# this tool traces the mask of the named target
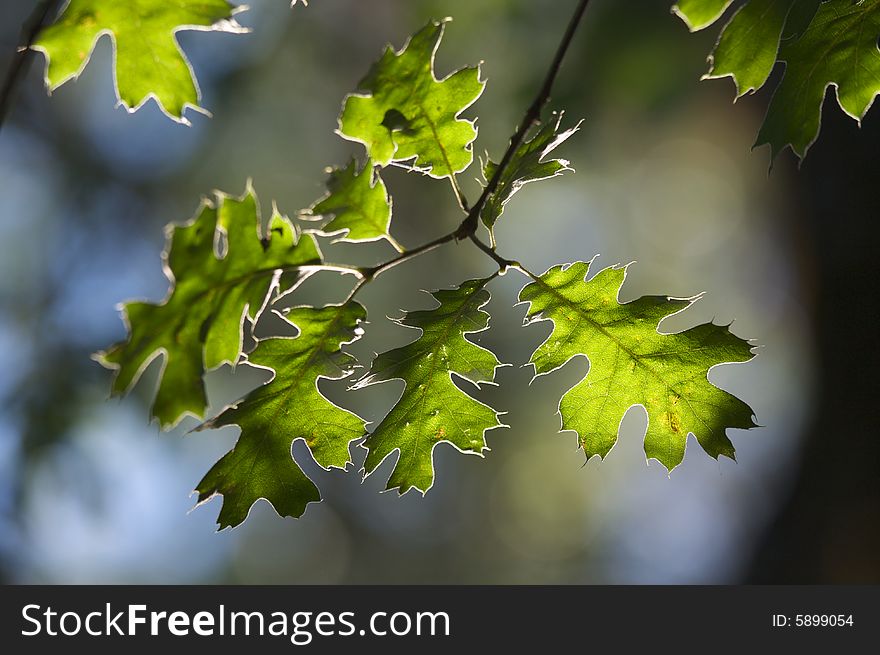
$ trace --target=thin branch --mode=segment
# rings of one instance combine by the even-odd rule
[[[486,244],[473,233],[469,237],[472,242],[481,250],[495,261],[499,265],[499,269],[503,272],[509,267],[522,268],[522,266],[515,260],[506,259],[498,254],[495,249]]]
[[[60,0],[40,0],[23,25],[20,38],[21,42],[14,56],[0,92],[0,128],[1,128],[10,109],[18,86],[28,68],[31,53],[30,49],[40,31],[44,27]]]
[[[483,252],[497,263],[502,273],[509,268],[516,268],[532,278],[536,277],[517,261],[504,258],[495,251],[494,243],[490,246],[483,242],[476,234],[479,215],[489,196],[496,189],[502,175],[511,162],[514,153],[522,142],[531,126],[539,119],[542,109],[549,99],[552,88],[574,35],[590,0],[579,0],[578,4],[559,45],[541,88],[526,112],[524,118],[511,139],[507,150],[476,204],[468,208],[468,204],[453,174],[450,179],[459,204],[468,214],[456,230],[416,248],[404,251],[394,258],[376,266],[346,270],[345,272],[354,273],[359,279],[347,297],[346,302],[351,301],[363,287],[383,273],[398,265],[450,242],[468,238]]]
[[[540,90],[525,114],[517,130],[512,137],[508,147],[490,180],[477,201],[471,208],[469,213],[456,232],[456,239],[462,239],[475,234],[478,224],[479,215],[488,198],[496,189],[504,172],[510,163],[516,150],[522,142],[531,126],[539,119],[543,107],[549,100],[553,85],[559,73],[561,65],[590,0],[579,0],[578,4],[559,45]]]
[[[412,250],[403,252],[398,256],[382,264],[369,268],[363,268],[358,270],[359,279],[350,292],[343,304],[347,303],[355,298],[359,291],[367,284],[384,272],[408,260],[437,248],[454,239],[454,232],[446,235]]]
[[[455,238],[455,233],[453,232],[415,248],[404,252],[394,258],[374,267],[359,269],[363,277],[369,281],[374,279],[386,271],[408,260],[419,256],[427,252],[435,249],[451,241]]]

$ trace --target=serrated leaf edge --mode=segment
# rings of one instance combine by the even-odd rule
[[[245,523],[253,509],[261,500],[266,502],[280,519],[289,518],[297,520],[304,516],[308,507],[313,504],[320,504],[324,502],[323,495],[316,501],[308,501],[301,516],[291,516],[281,515],[269,499],[261,496],[253,501],[241,522],[234,525],[221,525],[218,520],[218,532],[227,528],[234,530]],[[325,467],[318,463],[311,454],[311,450],[303,437],[290,440],[290,456],[306,478],[318,489],[317,483],[302,468],[293,456],[293,446],[298,442],[304,443],[309,452],[312,462],[324,471],[339,470],[345,471],[353,459],[349,449],[349,461],[342,467],[332,465]],[[273,336],[255,340],[258,344],[263,341],[283,339],[292,341],[300,337],[301,329],[287,318],[286,314],[295,309],[314,309],[308,305],[298,305],[281,311],[272,309],[272,313],[276,315],[288,325],[297,330],[295,335]],[[228,404],[216,412],[214,416],[189,430],[187,434],[226,427],[241,427],[236,424],[217,426],[213,425],[214,420],[228,410],[235,409],[246,395]],[[350,409],[338,405],[322,393],[318,384],[321,379],[333,380],[344,380],[354,373],[359,365],[356,361],[349,372],[339,377],[320,375],[315,378],[315,388],[324,399],[334,407],[350,413],[362,420],[365,420]],[[258,365],[249,361],[246,353],[240,363],[250,368],[269,371],[272,376],[256,388],[262,388],[272,383],[277,378],[277,372],[269,366]],[[357,341],[363,336],[363,329],[359,326],[367,322],[359,319],[352,340],[340,342],[340,349]],[[222,493],[215,491],[210,495],[198,501],[187,512],[191,512],[217,497],[223,497]],[[343,308],[347,303],[323,306],[323,308],[336,307]],[[234,450],[241,436],[240,432],[238,437],[229,452]],[[199,491],[194,488],[188,496],[199,495]],[[349,442],[349,446],[355,441],[363,439],[365,435]],[[366,316],[366,309],[359,303],[355,303],[362,307]]]
[[[325,231],[326,226],[315,229],[314,233],[323,237],[332,238],[331,243],[370,243],[385,240],[394,246],[396,242],[390,233],[390,228],[393,217],[393,198],[385,185],[385,194],[389,209],[389,217],[383,234],[369,239],[355,239],[347,238],[351,228],[342,228],[331,231]],[[328,224],[335,220],[336,215],[331,212],[327,214],[314,214],[314,208],[333,194],[328,190],[322,197],[313,202],[311,206],[298,213],[298,217],[306,221],[320,221],[330,216],[334,216]],[[370,189],[375,189],[379,183],[385,184],[380,175],[378,169],[382,167],[373,164],[372,160],[368,158],[364,165],[359,171],[361,175],[366,173],[365,167],[369,165],[371,169]],[[344,169],[340,167],[327,167],[327,174]],[[348,165],[355,165],[357,174],[359,164],[356,158],[352,158]]]
[[[588,355],[581,353],[574,354],[561,364],[553,369],[540,373],[536,371],[535,365],[531,360],[535,353],[552,337],[553,330],[540,344],[538,344],[524,367],[532,367],[535,372],[533,378],[529,382],[529,386],[540,378],[557,372],[573,360],[582,357],[591,365]],[[623,270],[625,274],[616,299],[619,305],[624,306],[629,303],[621,303],[618,296],[625,283],[630,266],[638,262],[634,260],[624,265],[619,264],[613,264],[593,273],[592,266],[600,255],[596,254],[589,260],[587,274],[582,282],[587,283],[605,270]],[[672,335],[678,332],[665,332],[660,330],[660,326],[668,319],[686,311],[705,295],[704,291],[693,296],[685,297],[665,296],[670,301],[688,301],[687,305],[678,310],[663,317],[658,323],[656,330],[660,335]],[[581,435],[575,430],[562,428],[564,420],[561,411],[562,398],[572,389],[585,380],[589,373],[589,368],[584,375],[561,393],[555,416],[559,417],[560,426],[556,434],[571,432],[579,439]],[[708,378],[711,371],[720,366],[732,366],[752,362],[757,358],[759,353],[753,351],[750,359],[743,362],[724,362],[710,366],[706,372],[706,380],[713,386],[727,393],[731,393],[717,385]],[[644,435],[641,437],[644,443],[651,417],[643,403],[634,403],[622,414],[618,427],[618,435],[623,420],[633,407],[640,407],[643,411],[647,421]],[[696,440],[696,435],[690,430],[686,435],[684,452],[682,462],[667,470],[667,475],[671,475],[672,471],[682,465],[686,457],[689,445],[692,440]],[[523,320],[523,327],[536,323],[549,321],[555,326],[554,319],[537,314],[531,317],[526,316]],[[608,457],[621,440],[617,438],[612,446],[604,456],[597,453],[585,459],[584,466],[596,456],[601,461]],[[536,277],[542,277],[558,266],[563,271],[580,262],[569,262],[551,266],[543,273]],[[753,344],[754,339],[744,339],[753,350],[761,347],[757,344]],[[520,301],[514,306],[523,305],[530,305],[531,301]],[[665,467],[658,459],[646,457],[646,464],[653,459]],[[752,421],[756,427],[762,427],[756,423],[756,417],[753,412]],[[583,450],[579,443],[575,450]],[[729,328],[733,321],[725,327]],[[726,326],[713,324],[719,327]],[[735,461],[735,457],[730,458]],[[533,283],[529,282],[526,286]]]
[[[430,21],[441,28],[441,33],[433,48],[430,59],[430,71],[432,79],[438,83],[442,83],[463,70],[472,69],[477,70],[477,78],[482,85],[479,95],[469,104],[461,109],[454,117],[456,120],[468,123],[474,130],[474,139],[466,147],[472,154],[471,164],[473,161],[473,145],[479,137],[479,127],[476,123],[477,118],[471,119],[461,118],[460,114],[470,108],[481,98],[486,86],[486,80],[481,78],[482,69],[481,62],[474,66],[464,66],[451,72],[441,79],[437,79],[434,67],[436,55],[445,33],[445,25],[454,19],[448,16],[438,20]],[[361,139],[347,135],[342,132],[342,112],[337,118],[337,128],[333,131],[343,139],[363,145],[369,154],[369,144]],[[428,176],[434,179],[443,179],[450,176],[446,175],[439,176],[434,174],[427,168],[419,168],[413,164],[409,170]],[[394,50],[393,45],[387,44],[383,53],[390,49],[394,52],[395,56],[400,56],[409,46],[413,35],[410,35],[402,47],[398,50]],[[350,97],[356,97],[368,99],[374,97],[370,94],[351,92],[344,97],[342,103],[343,109]],[[394,158],[399,146],[392,140],[394,151],[390,164],[397,162],[417,161],[418,155],[402,161]]]
[[[128,114],[135,113],[152,99],[164,115],[175,122],[188,126],[193,125],[185,116],[187,107],[208,117],[213,117],[212,113],[198,104],[194,105],[189,102],[184,103],[180,116],[171,113],[162,103],[155,92],[150,92],[134,107],[129,106],[122,100],[117,75],[117,48],[116,39],[112,30],[104,29],[96,34],[82,63],[75,72],[52,84],[49,78],[50,55],[46,48],[37,44],[30,44],[29,49],[44,55],[43,82],[49,96],[67,82],[78,80],[88,65],[101,38],[108,36],[110,40],[112,53],[111,62],[113,88],[116,98],[116,107],[123,107]],[[243,4],[235,6],[230,5],[230,18],[217,21],[211,25],[178,25],[171,32],[177,51],[187,67],[196,92],[197,102],[201,103],[202,95],[198,79],[191,62],[178,41],[177,33],[183,31],[216,32],[235,34],[247,34],[253,30],[239,24],[234,17],[249,10],[250,6]],[[68,1],[58,15],[59,19],[67,9]]]
[[[184,223],[169,222],[164,227],[166,243],[161,254],[162,270],[169,284],[165,297],[159,302],[143,298],[131,298],[115,305],[125,328],[126,338],[116,343],[123,343],[131,339],[132,327],[125,305],[141,302],[162,306],[168,303],[173,295],[177,283],[169,263],[173,234],[176,229],[190,227],[197,221],[204,209],[209,208],[219,211],[226,198],[242,203],[249,195],[254,197],[256,213],[255,227],[257,239],[262,239],[263,224],[259,199],[254,189],[252,180],[248,178],[245,189],[241,196],[234,196],[218,190],[212,191],[212,196],[203,196],[194,215]],[[273,273],[272,281],[262,306],[254,314],[253,320],[249,316],[249,304],[245,305],[239,324],[239,352],[243,351],[244,339],[243,331],[245,320],[255,325],[269,305],[292,292],[320,266],[309,272],[309,267],[304,267],[305,273],[294,285],[283,293],[277,293],[280,277],[277,270]],[[138,369],[125,389],[115,392],[111,390],[110,397],[128,395],[137,384],[146,370],[158,357],[162,357],[158,380],[164,376],[169,354],[166,348],[160,347],[148,356]],[[278,212],[279,216],[290,224],[295,238],[295,245],[305,235],[312,239],[319,256],[323,257],[319,244],[312,231],[303,230],[286,216]],[[122,366],[106,359],[107,350],[101,350],[91,354],[91,359],[114,373],[114,381]],[[201,421],[205,416],[186,410],[173,422],[165,424],[159,423],[163,430],[172,430],[187,417]],[[206,373],[228,365],[234,368],[241,363],[225,360],[212,367],[204,367]],[[215,225],[213,256],[218,257],[216,247],[219,234],[226,231],[221,225]],[[157,388],[153,390],[154,400],[151,404],[151,423],[156,418],[152,416]],[[202,343],[202,361],[204,366],[206,344]]]
[[[437,446],[444,444],[452,447],[461,454],[485,458],[485,452],[492,452],[487,442],[487,433],[497,429],[511,427],[500,420],[507,412],[501,412],[468,394],[464,390],[458,389],[472,400],[495,413],[497,425],[484,429],[481,436],[485,444],[479,452],[473,450],[465,451],[449,440],[439,440],[431,446],[431,454],[432,482],[424,491],[412,485],[406,491],[401,493],[399,487],[381,489],[380,493],[386,493],[397,490],[399,497],[415,489],[423,497],[431,490],[436,482],[436,471],[434,463],[434,456]],[[395,381],[404,381],[404,387],[401,395],[389,409],[389,413],[396,407],[406,390],[406,380],[396,377],[385,380],[372,380],[372,376],[367,374],[348,389],[355,390],[383,384]],[[455,378],[453,374],[478,389],[483,385],[492,386],[498,386],[495,379],[498,369],[512,365],[507,363],[499,363],[494,366],[492,380],[484,381],[476,381],[464,375],[449,370],[448,374],[454,385]],[[463,337],[484,332],[491,328],[491,315],[483,309],[491,300],[491,293],[486,287],[490,281],[496,277],[497,273],[487,278],[485,284],[478,290],[486,290],[488,295],[485,301],[478,306],[477,310],[485,312],[488,318],[486,327],[476,330],[461,333]],[[381,469],[387,460],[396,453],[400,455],[400,447],[393,449],[375,465],[371,472],[367,472],[363,466],[358,470],[362,475],[362,483]],[[421,328],[400,324],[404,317],[388,319],[403,327],[425,333]],[[367,423],[370,428],[384,421],[384,417]],[[364,440],[355,446],[369,452]],[[474,345],[487,351],[492,352],[469,339],[465,339]],[[421,292],[428,294],[436,300],[432,291],[422,289]],[[438,301],[438,306],[427,310],[412,310],[415,311],[431,311],[443,305]],[[410,342],[398,347],[402,348],[416,342],[418,338]],[[455,290],[460,287],[444,289],[436,288],[437,292],[444,290]],[[498,356],[492,353],[497,360]],[[369,432],[367,438],[373,432]]]

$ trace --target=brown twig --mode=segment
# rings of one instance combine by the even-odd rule
[[[539,118],[544,105],[548,102],[555,81],[560,71],[562,62],[567,52],[590,0],[580,0],[558,47],[556,53],[538,93],[526,112],[518,128],[510,140],[509,145],[494,173],[475,204],[471,208],[467,216],[456,231],[456,239],[462,239],[474,235],[478,226],[479,215],[487,200],[497,187],[501,177],[510,163],[515,152],[524,139],[529,129]]]
[[[19,84],[27,71],[31,56],[30,49],[40,31],[46,24],[60,0],[40,0],[28,18],[23,24],[21,34],[21,42],[14,55],[0,92],[0,129],[11,107]]]

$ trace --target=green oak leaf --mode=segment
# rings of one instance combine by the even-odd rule
[[[860,123],[880,91],[880,49],[877,44],[880,33],[880,0],[865,0],[855,4],[850,0],[831,0],[821,4],[812,21],[800,38],[783,44],[779,58],[786,63],[785,74],[773,97],[755,145],[769,144],[773,157],[788,145],[802,159],[819,135],[822,106],[827,88],[834,85],[839,106],[847,114]]]
[[[396,450],[401,454],[387,483],[387,489],[398,488],[401,495],[413,487],[426,494],[434,481],[433,450],[438,443],[448,442],[464,453],[481,455],[486,448],[485,431],[501,426],[494,410],[473,398],[456,386],[452,374],[473,384],[493,381],[495,369],[501,365],[494,354],[468,340],[465,336],[488,329],[489,315],[481,309],[490,299],[485,287],[491,278],[467,281],[456,289],[435,291],[431,294],[440,304],[436,309],[410,312],[397,321],[400,325],[420,329],[423,333],[416,341],[378,356],[367,375],[356,384],[356,388],[396,379],[404,380],[406,386],[398,403],[363,442],[368,452],[364,467],[367,476]]]
[[[219,529],[242,524],[254,502],[262,498],[271,503],[279,515],[297,518],[303,514],[308,503],[320,501],[319,490],[292,457],[292,443],[299,439],[305,441],[317,463],[324,468],[344,468],[350,462],[349,443],[365,435],[365,422],[354,414],[333,404],[320,391],[316,383],[321,379],[337,380],[350,376],[357,360],[340,350],[342,346],[357,341],[362,331],[359,324],[366,319],[365,308],[351,300],[343,305],[332,305],[321,308],[295,307],[282,316],[299,333],[294,337],[276,337],[260,340],[255,350],[247,356],[246,365],[275,371],[274,378],[203,425],[199,429],[236,425],[241,427],[241,433],[233,449],[221,458],[197,485],[200,504],[217,494],[224,496],[218,520]]]
[[[777,60],[781,39],[799,36],[809,23],[818,8],[820,0],[750,0],[738,8],[728,23],[723,27],[716,45],[709,58],[710,68],[702,79],[732,78],[737,89],[737,97],[753,92],[765,84]],[[679,4],[672,8],[686,23],[692,31],[701,30],[716,22],[723,14],[731,3],[717,0],[690,0]]]
[[[187,123],[183,113],[187,107],[199,108],[200,93],[190,65],[176,40],[176,32],[186,30],[214,31],[232,33],[247,32],[232,17],[245,7],[234,8],[225,0],[72,0],[55,23],[42,30],[31,47],[44,53],[47,59],[46,84],[51,92],[69,80],[77,78],[86,66],[99,39],[107,34],[114,42],[114,63],[115,85],[120,103],[130,111],[136,111],[152,96],[163,111],[176,120]]]
[[[749,343],[733,335],[727,327],[707,323],[675,334],[660,333],[658,325],[662,319],[685,309],[696,299],[679,299],[649,295],[621,305],[617,299],[627,268],[608,267],[587,281],[591,263],[578,262],[570,265],[553,267],[523,288],[519,299],[529,303],[527,322],[549,320],[554,324],[552,332],[530,357],[537,376],[551,372],[578,356],[587,356],[590,366],[587,375],[562,396],[559,408],[563,430],[575,430],[588,459],[594,455],[604,458],[616,442],[621,418],[632,405],[643,405],[649,417],[644,446],[647,457],[657,459],[670,470],[682,462],[689,432],[694,434],[706,453],[717,459],[721,454],[734,459],[734,447],[725,434],[726,428],[755,428],[752,410],[740,400],[710,383],[706,375],[711,368],[722,363],[747,361],[754,357]]]
[[[434,56],[445,29],[445,22],[432,21],[413,36],[399,53],[389,46],[359,85],[360,92],[346,97],[339,120],[339,132],[344,138],[363,143],[375,164],[385,167],[393,161],[414,161],[415,166],[435,178],[451,176],[466,169],[473,160],[472,143],[478,134],[473,122],[458,117],[479,98],[486,84],[479,79],[479,67],[462,68],[441,80],[436,79],[433,68]]]
[[[554,159],[544,160],[546,156],[566,140],[579,129],[580,124],[560,132],[561,113],[535,131],[530,139],[526,140],[516,149],[510,162],[503,172],[495,189],[487,198],[480,215],[482,221],[489,231],[492,244],[495,244],[494,225],[502,214],[507,203],[520,188],[527,183],[555,177],[572,170],[566,159]],[[492,179],[497,170],[497,163],[487,159],[483,167],[483,175],[487,182]]]
[[[880,90],[880,50],[877,43],[880,32],[880,0],[750,0],[737,10],[725,26],[709,59],[710,69],[704,78],[732,77],[737,88],[737,97],[761,88],[765,85],[777,61],[785,62],[785,73],[774,95],[755,145],[770,144],[772,159],[788,145],[802,160],[819,134],[823,101],[828,87],[834,85],[839,104],[844,112],[861,122]],[[730,4],[724,0],[683,0],[672,8],[692,30],[702,29],[718,20]]]
[[[331,170],[327,183],[328,193],[308,210],[306,214],[320,218],[332,215],[332,220],[321,228],[322,233],[328,235],[343,235],[337,240],[354,242],[371,241],[384,238],[393,244],[397,243],[389,233],[392,211],[392,203],[384,183],[369,159],[359,172],[356,161],[353,159],[344,169],[336,168]]]
[[[169,247],[163,256],[167,276],[172,285],[169,295],[162,303],[130,302],[123,306],[123,316],[129,331],[128,339],[95,356],[101,364],[116,371],[111,391],[123,394],[136,383],[145,368],[160,355],[164,360],[152,413],[164,428],[172,427],[187,414],[202,418],[207,404],[202,378],[204,371],[227,363],[235,366],[242,352],[243,324],[247,318],[253,325],[273,295],[288,291],[310,271],[309,267],[321,263],[321,254],[312,233],[299,234],[297,228],[286,218],[275,212],[269,222],[268,229],[261,237],[261,221],[256,197],[250,186],[242,198],[234,199],[219,194],[216,202],[205,200],[195,218],[185,225],[171,225],[167,229]],[[282,279],[282,270],[296,275]]]

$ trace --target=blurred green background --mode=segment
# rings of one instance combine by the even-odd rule
[[[574,3],[544,0],[318,0],[291,11],[286,0],[256,0],[239,21],[254,29],[248,36],[187,32],[178,36],[197,73],[211,118],[191,113],[192,128],[171,123],[152,102],[132,116],[114,105],[109,40],[103,39],[84,75],[47,98],[41,84],[43,61],[36,57],[0,139],[0,579],[7,582],[492,583],[880,582],[880,501],[876,357],[877,148],[880,132],[872,115],[861,130],[828,101],[822,138],[800,170],[787,152],[768,175],[768,152],[750,150],[769,96],[765,92],[733,104],[730,81],[699,82],[715,33],[691,34],[669,11],[670,0],[630,3],[594,0],[562,71],[550,106],[585,124],[561,151],[578,172],[527,187],[511,202],[498,228],[499,250],[535,270],[600,254],[599,266],[635,261],[624,289],[624,301],[644,294],[707,295],[663,327],[675,330],[712,319],[763,345],[753,363],[715,368],[709,378],[751,404],[763,429],[730,432],[740,461],[713,461],[691,440],[684,463],[670,475],[656,462],[646,465],[641,444],[647,418],[639,407],[629,410],[608,460],[585,464],[572,433],[558,434],[557,400],[588,368],[581,360],[530,385],[529,353],[549,333],[546,324],[521,328],[525,307],[513,305],[524,279],[514,271],[492,283],[491,328],[478,339],[511,365],[479,397],[506,412],[507,429],[490,432],[487,458],[467,457],[446,446],[435,449],[436,482],[429,495],[382,493],[390,462],[363,483],[356,470],[323,472],[297,443],[293,452],[326,496],[299,520],[280,520],[266,503],[258,503],[242,527],[214,534],[219,498],[193,511],[192,487],[235,440],[236,428],[186,435],[194,420],[165,435],[146,421],[157,366],[152,366],[130,398],[106,401],[110,376],[88,356],[125,335],[114,305],[129,298],[162,299],[168,287],[160,266],[164,223],[189,219],[202,195],[218,189],[238,195],[250,176],[266,210],[273,198],[291,217],[323,194],[324,169],[362,152],[333,133],[340,103],[389,41],[397,47],[430,18],[454,16],[436,60],[438,75],[481,60],[488,88],[468,116],[479,116],[477,151],[499,155],[541,81]],[[365,337],[350,349],[364,358],[413,338],[383,317],[432,305],[421,289],[447,286],[492,271],[492,263],[467,242],[446,247],[385,275],[361,295],[371,314]],[[394,168],[384,177],[394,197],[394,235],[410,247],[452,230],[461,219],[448,186]],[[217,410],[265,378],[253,371],[220,369],[207,378],[212,402]],[[345,395],[345,404],[372,421],[382,418],[401,390],[392,383]],[[315,277],[285,303],[339,301],[352,281],[326,274]],[[328,258],[374,264],[393,254],[386,246],[324,243]],[[2,1],[4,70],[31,2]],[[476,165],[461,177],[471,198],[478,194]],[[344,385],[321,385],[335,399],[343,398]]]

